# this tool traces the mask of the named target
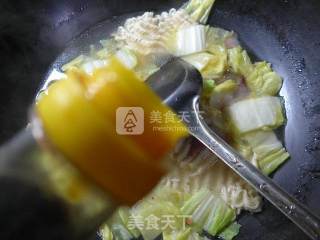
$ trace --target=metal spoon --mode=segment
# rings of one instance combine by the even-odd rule
[[[226,164],[251,185],[264,197],[268,200],[312,239],[320,240],[320,218],[312,213],[310,209],[307,208],[284,190],[268,177],[264,175],[252,164],[241,156],[227,143],[213,131],[208,127],[199,114],[199,94],[202,88],[202,78],[199,72],[191,65],[180,59],[174,59],[164,65],[160,70],[149,77],[146,82],[171,108],[177,112],[182,111],[187,111],[190,117],[186,123],[189,128],[189,132],[216,155]]]

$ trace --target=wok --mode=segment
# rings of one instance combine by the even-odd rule
[[[316,0],[264,0],[256,1],[234,0],[217,0],[209,21],[211,25],[234,30],[238,33],[243,44],[257,59],[264,59],[272,63],[274,68],[284,79],[284,85],[280,94],[284,97],[288,121],[286,126],[283,130],[283,135],[286,147],[292,158],[272,176],[276,182],[319,215],[320,183],[320,80],[320,25],[320,2]],[[0,91],[0,141],[4,142],[25,126],[27,122],[27,109],[33,100],[50,64],[62,50],[66,47],[68,42],[88,28],[102,21],[122,14],[150,10],[158,11],[180,6],[184,1],[170,0],[155,1],[141,0],[119,1],[99,0],[58,0],[54,1],[44,0],[25,1],[11,0],[1,0],[0,5],[0,72],[1,76]],[[243,226],[237,239],[253,240],[292,239],[302,240],[308,238],[279,212],[265,201],[262,213],[254,214],[243,213],[240,218],[240,222]]]

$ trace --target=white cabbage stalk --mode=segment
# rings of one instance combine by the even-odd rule
[[[255,131],[250,133],[244,134],[239,140],[243,142],[242,147],[249,148],[253,155],[254,156],[245,156],[246,159],[253,158],[256,160],[255,166],[259,168],[264,174],[268,175],[275,171],[279,166],[287,160],[290,156],[279,140],[276,135],[273,131]]]
[[[183,61],[184,60],[192,65],[196,68],[201,72],[204,68],[206,68],[209,63],[214,56],[212,54],[206,53],[197,53],[199,54],[194,54],[183,57]]]
[[[289,153],[283,148],[279,150],[273,153],[272,153],[264,158],[259,160],[259,166],[262,172],[267,175],[271,174],[273,172],[290,157]]]
[[[234,103],[228,109],[229,114],[234,125],[239,133],[244,133],[260,129],[267,130],[276,128],[283,124],[284,118],[282,112],[282,105],[279,97],[264,96],[266,97],[252,98]]]
[[[206,36],[205,27],[202,25],[194,25],[189,27],[180,29],[177,34],[177,55],[182,56],[196,53],[204,51],[206,47]]]
[[[219,235],[220,238],[226,240],[230,240],[234,239],[234,237],[238,235],[240,230],[241,225],[236,222],[234,222],[221,232]],[[207,240],[206,238],[205,240]]]
[[[248,143],[252,149],[252,150],[259,158],[263,158],[267,156],[269,154],[278,150],[282,149],[283,147],[282,143],[279,141],[277,137],[273,131],[259,131],[251,133],[245,135],[244,138]]]
[[[185,4],[182,8],[183,9],[192,17],[192,19],[200,23],[204,24],[207,22],[210,12],[215,1],[216,0],[190,0],[189,2]]]
[[[258,163],[259,167],[263,173],[268,174],[272,173],[275,170],[284,162],[290,157],[281,143],[273,131],[259,131],[251,133],[245,135],[244,138],[248,143],[252,149],[252,150],[256,156]]]
[[[219,51],[218,47],[215,52],[209,52],[211,53],[205,52],[197,53],[189,55],[182,57],[183,59],[192,65],[200,71],[204,79],[216,79],[220,77],[225,71],[227,64],[227,56],[228,55],[224,54],[223,50]]]

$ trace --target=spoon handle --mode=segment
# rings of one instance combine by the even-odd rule
[[[187,124],[189,125],[191,134],[200,141],[215,154],[226,164],[251,185],[264,197],[268,200],[284,214],[312,239],[320,240],[320,220],[318,216],[314,215],[311,211],[276,184],[276,183],[266,176],[248,161],[241,156],[229,145],[220,137],[208,127],[199,114],[199,101],[198,97],[194,97],[192,104],[192,113],[190,113],[190,120]]]

